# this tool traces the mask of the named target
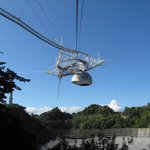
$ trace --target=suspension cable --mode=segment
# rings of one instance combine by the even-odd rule
[[[58,87],[57,94],[57,100],[58,102],[60,90],[61,82],[62,77],[58,77],[59,79]]]
[[[78,47],[80,43],[80,38],[82,25],[83,12],[84,6],[84,0],[82,0],[81,12],[80,21],[79,29],[78,40]]]
[[[77,51],[78,41],[78,0],[76,0],[76,49]]]
[[[12,12],[14,13],[18,13],[17,12],[12,2],[13,1],[6,1],[10,7]]]
[[[14,3],[16,6],[16,7],[23,16],[28,24],[30,24],[30,22],[28,18],[27,20],[27,15],[26,14],[22,9],[22,7],[20,7],[18,1],[14,1]]]
[[[12,21],[20,26],[35,36],[46,43],[58,49],[62,49],[60,50],[70,53],[76,54],[80,54],[88,57],[88,54],[84,53],[84,52],[72,49],[65,47],[64,47],[61,45],[57,43],[52,41],[53,40],[50,40],[35,30],[19,18],[13,15],[5,10],[1,8],[0,9],[0,15],[1,15],[6,18]]]
[[[78,0],[76,0],[76,49],[78,49],[80,40],[81,30],[82,24],[83,12],[84,4],[84,0],[82,0],[81,8],[80,15],[80,19],[79,16],[79,4]]]
[[[38,0],[36,0],[37,5],[38,5],[45,17],[49,23],[51,25],[52,25],[53,28],[56,34],[58,35],[58,33],[55,27],[51,21],[50,20],[46,12],[43,8]]]
[[[71,100],[75,106],[78,106],[75,99],[74,98],[70,93],[70,91],[66,88],[68,87],[65,87],[61,82],[62,89],[66,94],[68,96],[69,100]]]
[[[49,36],[52,38],[48,30],[38,15],[35,10],[30,3],[29,0],[26,0],[27,3],[29,7],[30,7],[34,14],[37,18],[42,26],[44,28],[48,35]]]

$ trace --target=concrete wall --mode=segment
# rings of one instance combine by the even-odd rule
[[[106,136],[112,136],[114,134],[117,136],[130,136],[145,137],[150,137],[150,128],[121,128],[119,129],[102,129],[101,132]]]
[[[56,133],[58,136],[68,136],[73,137],[71,136],[76,137],[88,137],[92,135],[98,135],[100,133],[104,134],[106,136],[113,136],[115,134],[117,136],[127,136],[142,137],[150,137],[150,128],[120,128],[118,129],[96,129],[86,130],[82,129],[84,130],[79,129],[69,130],[57,130]]]

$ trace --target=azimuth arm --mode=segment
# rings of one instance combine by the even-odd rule
[[[1,8],[0,9],[0,15],[1,15],[17,24],[32,34],[41,40],[50,45],[56,48],[60,49],[64,51],[78,54],[79,53],[86,55],[88,55],[84,53],[76,50],[71,49],[64,47],[63,46],[58,44],[53,41],[50,40],[35,30],[23,21],[18,18],[5,10]]]

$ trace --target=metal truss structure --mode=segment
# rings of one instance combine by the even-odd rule
[[[55,75],[61,77],[69,75],[73,75],[77,73],[78,72],[85,72],[89,71],[89,70],[101,65],[104,63],[104,59],[95,58],[90,56],[89,55],[78,52],[79,53],[66,52],[62,50],[59,50],[59,55],[57,60],[55,69],[54,70],[50,70],[49,69],[48,74],[53,75]]]
[[[80,77],[84,75],[85,76],[89,70],[94,68],[98,66],[100,66],[104,63],[104,59],[96,58],[92,57],[87,54],[77,50],[71,49],[64,47],[61,45],[50,40],[44,36],[40,33],[35,30],[23,21],[20,18],[13,15],[5,10],[1,8],[0,9],[0,15],[1,15],[17,24],[35,36],[46,43],[58,49],[59,51],[59,53],[57,61],[54,69],[48,71],[48,74],[53,75],[55,75],[61,78],[65,76],[72,75],[74,75],[78,73],[80,74]],[[80,78],[79,78],[78,81],[85,80]]]

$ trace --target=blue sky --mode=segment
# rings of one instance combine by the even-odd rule
[[[106,63],[104,66],[96,68],[90,71],[90,73],[93,78],[93,85],[86,87],[82,87],[71,84],[71,76],[62,79],[62,82],[60,90],[59,101],[57,98],[58,78],[45,73],[50,67],[54,65],[58,52],[58,50],[44,43],[17,25],[1,16],[0,17],[0,50],[4,52],[4,54],[0,56],[2,61],[6,61],[8,67],[18,73],[18,74],[31,79],[31,83],[18,83],[23,90],[14,92],[14,102],[27,107],[33,107],[38,108],[59,106],[60,107],[71,107],[75,106],[83,108],[93,103],[100,104],[109,104],[112,100],[116,100],[121,107],[142,106],[148,103],[150,99],[150,72],[149,68],[150,64],[150,1],[148,0],[97,0],[85,0],[79,49],[80,50],[95,57],[97,57],[98,52],[102,58],[106,59]],[[28,24],[41,33],[52,40],[61,42],[60,41],[63,36],[64,47],[75,48],[75,4],[76,4],[75,0],[48,0],[38,1],[47,14],[45,17],[35,0],[28,1],[37,13],[40,21],[35,15],[26,0],[19,0],[9,1],[1,0],[0,7],[19,17]],[[44,30],[43,26],[41,25],[40,20],[49,31]]]

